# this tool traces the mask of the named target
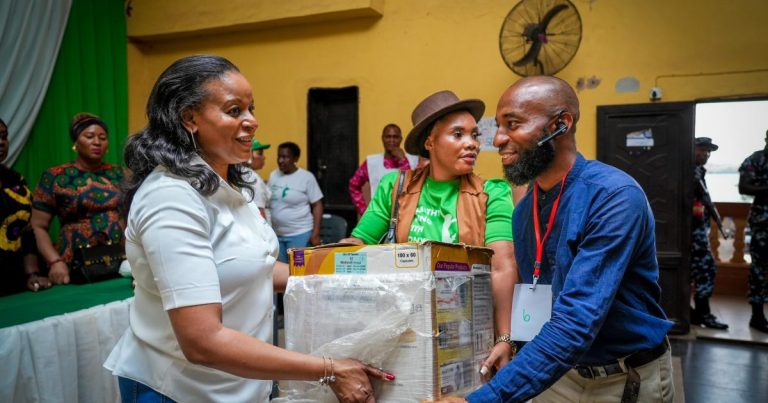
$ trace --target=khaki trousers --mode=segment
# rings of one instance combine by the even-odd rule
[[[627,376],[622,373],[600,378],[589,379],[582,376],[573,368],[548,389],[531,401],[535,403],[585,402],[606,403],[617,403],[621,401]],[[672,375],[671,352],[669,348],[663,355],[656,360],[635,369],[640,377],[641,381],[638,402],[643,403],[649,402],[670,403],[674,401],[674,389]]]

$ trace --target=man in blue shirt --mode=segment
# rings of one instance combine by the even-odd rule
[[[515,208],[513,219],[515,251],[522,283],[550,284],[552,293],[551,318],[533,339],[524,346],[510,363],[499,370],[490,382],[467,397],[469,402],[523,402],[535,397],[534,401],[612,401],[672,402],[673,396],[671,357],[666,334],[671,325],[659,305],[660,289],[657,283],[659,273],[656,257],[653,215],[643,190],[629,175],[604,163],[585,159],[577,150],[575,142],[576,123],[579,119],[579,104],[576,94],[566,82],[548,75],[520,79],[502,95],[495,115],[499,127],[493,142],[499,149],[507,179],[514,185],[530,184],[531,189]],[[509,335],[500,335],[496,342],[507,342]],[[537,260],[537,247],[541,249],[541,257]]]

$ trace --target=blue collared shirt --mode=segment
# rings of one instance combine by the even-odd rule
[[[514,359],[487,384],[467,397],[470,402],[524,402],[543,391],[576,365],[602,365],[636,352],[652,348],[661,343],[672,324],[666,317],[659,304],[660,290],[658,283],[659,271],[656,258],[654,218],[643,190],[628,174],[598,161],[586,160],[580,153],[565,183],[551,234],[545,243],[539,284],[551,284],[553,295],[552,316],[536,337],[522,348]],[[532,211],[533,192],[528,192],[515,209],[513,220],[515,253],[522,283],[531,283],[536,250]],[[546,193],[539,193],[540,218],[542,237],[554,200],[559,192],[560,185]]]

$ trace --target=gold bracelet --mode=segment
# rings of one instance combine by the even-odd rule
[[[511,335],[508,333],[506,333],[501,335],[496,339],[495,344],[497,344],[503,342],[509,344],[511,347],[511,356],[515,355],[517,351],[517,347],[515,342],[511,339]]]

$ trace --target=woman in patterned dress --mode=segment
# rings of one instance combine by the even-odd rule
[[[107,242],[123,242],[125,225],[118,212],[118,208],[123,171],[121,167],[102,161],[108,146],[107,125],[100,117],[81,112],[73,118],[70,128],[70,135],[77,158],[72,162],[50,168],[43,173],[33,196],[31,224],[34,230],[38,248],[49,269],[49,279],[56,284],[67,284],[70,280],[69,271],[75,249]],[[55,247],[48,233],[49,226],[54,216],[58,217],[61,224],[58,241]]]
[[[31,207],[31,193],[23,177],[17,172],[7,167],[2,163],[8,155],[9,146],[7,124],[0,118],[0,259],[2,270],[0,274],[0,296],[21,292],[27,290],[36,291],[49,288],[51,284],[48,278],[40,276],[34,236],[29,224]]]

